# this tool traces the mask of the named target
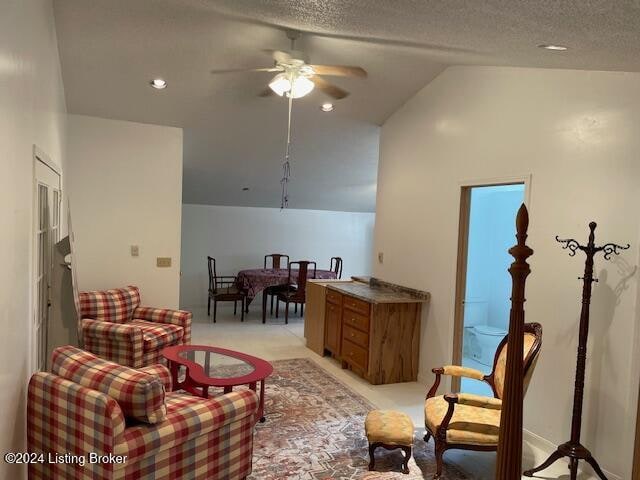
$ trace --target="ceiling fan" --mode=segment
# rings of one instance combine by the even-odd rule
[[[285,95],[290,98],[300,98],[311,92],[315,87],[334,99],[342,99],[349,95],[347,91],[325,80],[322,76],[336,76],[365,78],[368,74],[363,68],[356,66],[332,65],[320,65],[310,64],[307,56],[301,51],[295,50],[295,42],[300,36],[300,32],[295,30],[287,30],[286,34],[292,43],[290,51],[266,50],[273,56],[274,66],[270,67],[246,69],[212,70],[211,74],[246,72],[259,72],[276,73],[266,88],[259,95],[265,97],[274,93],[280,96]]]

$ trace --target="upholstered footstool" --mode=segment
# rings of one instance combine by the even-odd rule
[[[405,458],[404,459],[402,472],[405,474],[409,473],[408,463],[411,457],[414,432],[414,426],[412,421],[409,416],[401,412],[390,410],[374,410],[369,412],[365,420],[365,431],[369,445],[369,453],[370,457],[369,470],[374,470],[375,466],[375,459],[374,452],[379,447],[383,447],[388,450],[398,449],[399,448],[403,450]]]

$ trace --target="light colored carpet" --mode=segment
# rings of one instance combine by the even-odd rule
[[[376,471],[368,472],[368,446],[364,431],[364,419],[368,411],[376,407],[307,358],[273,361],[274,372],[266,383],[266,423],[257,425],[255,436],[252,480],[275,480],[290,479],[294,480],[383,479],[431,479],[435,471],[435,461],[433,451],[433,439],[428,445],[423,441],[424,429],[420,428],[415,432],[414,454],[409,464],[410,474],[401,474],[402,455],[400,450],[390,451],[381,448],[376,451]],[[450,480],[467,480],[471,478],[453,466],[446,463],[442,478]]]

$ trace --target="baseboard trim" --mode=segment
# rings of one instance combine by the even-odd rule
[[[556,450],[557,446],[552,442],[547,439],[536,434],[526,429],[523,429],[523,440],[535,448],[543,452],[545,456],[549,455]],[[611,480],[622,480],[622,477],[614,474],[603,469],[606,476]],[[582,468],[580,466],[578,471],[582,472]],[[583,465],[583,462],[580,462],[580,465]],[[566,465],[569,463],[565,461]]]

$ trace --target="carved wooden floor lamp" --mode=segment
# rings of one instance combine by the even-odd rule
[[[630,245],[622,246],[610,243],[598,247],[594,246],[595,236],[594,232],[597,225],[594,221],[589,224],[590,232],[587,246],[580,245],[575,239],[562,240],[556,237],[557,241],[563,244],[563,249],[570,249],[570,256],[574,256],[578,250],[583,251],[586,255],[586,260],[583,281],[582,306],[579,330],[579,339],[574,394],[574,399],[571,434],[571,440],[559,446],[555,452],[541,465],[525,472],[524,476],[531,476],[535,473],[545,469],[561,458],[566,457],[570,459],[570,480],[575,480],[577,476],[577,469],[579,460],[583,460],[590,464],[601,479],[606,480],[606,477],[588,449],[580,443],[581,425],[583,401],[586,354],[589,325],[589,308],[591,296],[592,284],[598,280],[593,278],[594,256],[600,252],[604,252],[604,259],[609,260],[613,254],[618,255],[620,250],[628,249]]]

